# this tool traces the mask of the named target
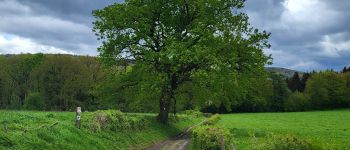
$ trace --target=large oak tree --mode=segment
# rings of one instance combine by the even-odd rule
[[[175,93],[180,85],[189,83],[207,89],[213,95],[212,99],[224,99],[228,89],[232,91],[232,86],[238,88],[245,82],[239,82],[243,74],[258,74],[263,71],[264,65],[270,61],[270,57],[265,55],[261,50],[270,46],[268,43],[269,33],[251,27],[248,21],[248,16],[244,13],[240,11],[244,6],[244,0],[127,0],[123,3],[117,3],[106,7],[100,10],[96,10],[92,13],[96,18],[93,29],[102,44],[99,49],[100,55],[107,62],[125,63],[125,60],[129,59],[134,60],[135,65],[131,71],[142,70],[147,72],[152,76],[153,81],[145,80],[139,80],[133,84],[143,85],[148,85],[150,89],[154,88],[154,93],[159,93],[159,111],[158,120],[166,124],[168,120],[168,114],[171,108],[176,112],[176,102]],[[133,73],[125,73],[126,76]],[[245,83],[249,84],[249,79]]]

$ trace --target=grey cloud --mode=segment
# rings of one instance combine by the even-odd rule
[[[62,0],[56,1],[38,0],[34,1],[22,0],[0,0],[0,16],[1,20],[0,29],[0,33],[4,33],[29,39],[39,44],[51,46],[69,51],[72,51],[77,54],[85,54],[96,55],[97,53],[96,49],[99,44],[91,30],[92,26],[93,18],[91,14],[92,10],[99,9],[118,1],[106,0]]]
[[[291,0],[291,5],[287,5],[284,0],[269,0],[265,1],[257,0],[247,0],[245,12],[247,12],[250,17],[252,25],[259,28],[264,29],[272,33],[270,41],[272,45],[272,49],[265,52],[273,55],[274,59],[274,66],[279,66],[308,71],[315,69],[324,69],[331,68],[340,69],[345,65],[349,65],[350,55],[349,56],[350,46],[350,39],[348,38],[350,34],[348,25],[350,22],[350,1],[342,0],[336,0],[332,1],[326,0]],[[340,32],[342,36],[338,36]]]
[[[32,8],[35,8],[35,13],[38,15],[47,14],[47,15],[59,18],[63,18],[67,20],[78,22],[82,22],[86,24],[91,24],[92,18],[91,14],[92,10],[99,9],[116,2],[120,2],[120,0],[52,0],[54,1],[40,0],[31,1],[25,0],[18,0],[23,4],[29,6]]]
[[[307,70],[333,68],[340,69],[345,65],[350,65],[350,29],[348,25],[350,24],[350,1],[346,0],[292,0],[294,6],[289,6],[292,12],[288,12],[285,0],[246,0],[246,7],[242,10],[249,15],[252,26],[266,30],[272,33],[270,41],[273,47],[269,50],[265,50],[266,53],[273,54],[274,60],[274,66],[284,67],[301,70]],[[96,49],[100,43],[96,39],[91,30],[93,18],[91,14],[92,10],[102,8],[110,4],[124,0],[26,0],[0,0],[0,38],[4,34],[30,39],[32,42],[25,41],[27,44],[35,42],[51,49],[72,52],[85,55],[85,54],[96,55]],[[308,7],[295,7],[294,5],[303,4]],[[0,53],[8,52],[3,50]],[[16,44],[14,42],[7,45]]]

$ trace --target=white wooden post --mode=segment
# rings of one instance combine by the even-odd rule
[[[220,140],[221,146],[221,150],[225,150],[225,145],[224,136],[221,136]]]
[[[77,128],[79,128],[80,130],[81,122],[80,124],[81,116],[81,107],[77,107],[76,110],[76,124]]]
[[[4,121],[3,123],[4,133],[7,133],[8,130],[7,121]]]

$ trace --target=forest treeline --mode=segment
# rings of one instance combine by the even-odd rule
[[[118,109],[127,112],[157,112],[159,108],[158,106],[159,92],[154,90],[156,88],[135,84],[140,80],[147,80],[152,81],[153,77],[141,69],[131,72],[130,70],[138,66],[126,66],[104,67],[99,61],[97,57],[64,55],[38,54],[23,54],[19,55],[0,55],[0,109],[58,110],[68,111],[73,110],[77,106],[81,106],[85,110],[108,109]],[[199,109],[206,112],[218,112],[222,113],[239,112],[289,111],[300,111],[326,109],[341,108],[345,108],[350,106],[350,68],[345,67],[342,72],[328,71],[314,72],[301,74],[295,73],[293,77],[287,78],[281,75],[274,73],[259,74],[259,75],[243,76],[237,81],[249,80],[250,85],[243,87],[236,87],[232,85],[216,85],[219,86],[224,86],[231,89],[229,93],[226,93],[217,100],[217,96],[210,95],[208,91],[213,89],[194,86],[193,84],[189,83],[179,87],[175,94],[177,102],[175,108],[179,111],[187,109]],[[126,73],[132,74],[128,76],[122,76]]]
[[[264,93],[263,96],[259,96],[256,92],[249,95],[239,103],[232,106],[232,112],[270,112],[293,111],[298,111],[321,110],[327,109],[348,108],[350,107],[350,68],[343,67],[345,68],[340,72],[336,72],[332,70],[320,71],[319,72],[313,71],[309,73],[301,73],[295,72],[293,76],[289,78],[281,75],[278,73],[270,73],[268,78],[263,86],[256,86],[254,91],[259,91]],[[230,111],[225,108],[223,104],[218,107],[205,107],[203,111],[226,113],[230,113]]]
[[[96,98],[93,94],[94,87],[104,79],[106,74],[105,73],[95,57],[63,55],[25,54],[19,55],[6,55],[0,56],[0,109],[31,109],[54,110],[70,110],[77,106],[82,106],[86,109],[95,109],[96,105]]]

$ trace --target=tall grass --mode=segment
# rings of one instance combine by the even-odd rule
[[[96,114],[92,112],[82,112],[82,129],[75,128],[75,112],[48,112],[26,111],[0,111],[0,123],[2,123],[0,127],[0,149],[128,149],[130,148],[139,149],[158,141],[174,136],[190,125],[200,122],[203,118],[197,118],[181,116],[181,115],[175,119],[172,119],[169,125],[163,125],[158,123],[155,118],[155,114],[123,114],[124,119],[132,119],[127,123],[138,122],[133,119],[138,118],[146,120],[148,125],[142,126],[138,126],[139,129],[130,128],[130,130],[120,131],[122,130],[101,130],[97,132],[88,127],[89,123],[89,116]],[[3,123],[6,123],[8,127],[8,131],[6,134],[3,127]]]

